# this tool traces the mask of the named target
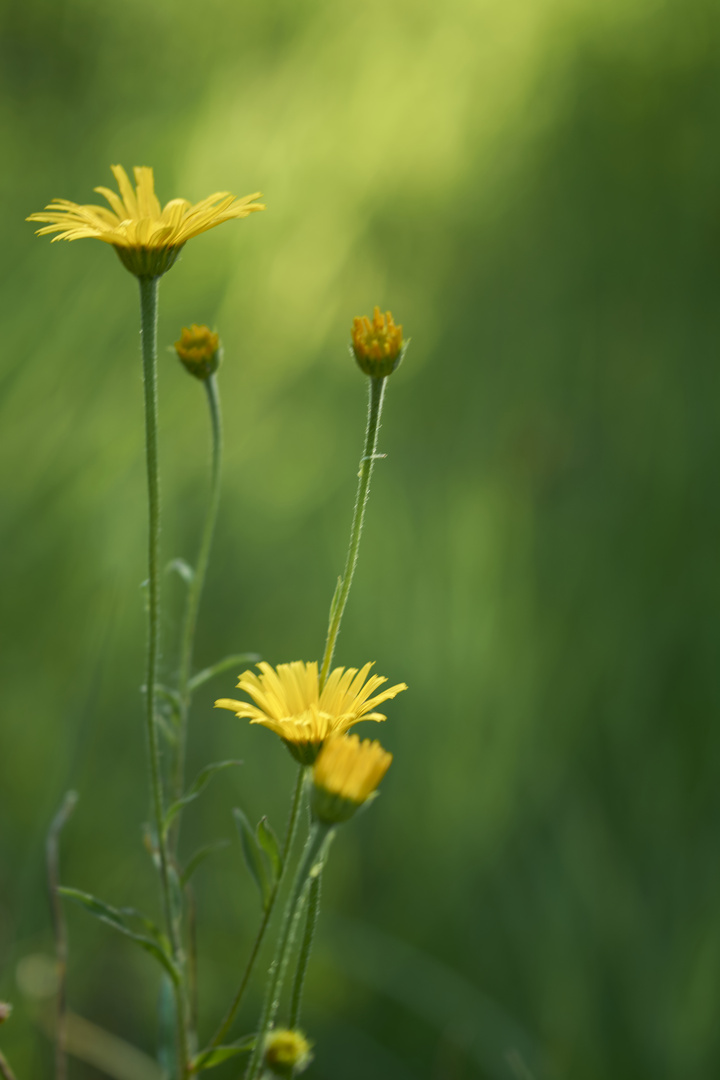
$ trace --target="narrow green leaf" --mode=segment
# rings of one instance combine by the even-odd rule
[[[329,613],[329,623],[333,623],[332,622],[336,613],[338,603],[343,584],[343,579],[339,575],[331,602]]]
[[[188,689],[192,692],[217,675],[221,674],[232,667],[248,664],[255,663],[261,659],[260,654],[250,652],[238,654],[232,654],[215,664],[200,671],[189,680]]]
[[[238,760],[227,760],[210,764],[203,768],[193,782],[187,792],[167,809],[163,823],[163,834],[166,835],[176,815],[188,804],[199,796],[215,773],[228,767],[243,764]]]
[[[170,573],[174,572],[178,574],[181,579],[187,584],[191,584],[195,576],[195,571],[184,558],[177,557],[170,561],[166,568],[166,573]]]
[[[161,982],[158,1000],[158,1047],[157,1052],[158,1062],[167,1078],[177,1078],[178,1074],[177,1051],[177,1032],[174,994],[172,982],[164,975]]]
[[[282,872],[282,860],[278,838],[266,818],[267,817],[263,817],[258,824],[256,831],[258,841],[268,858],[273,874],[273,887]]]
[[[228,846],[229,840],[220,840],[205,846],[197,850],[189,860],[180,878],[181,887],[185,887],[200,864],[214,851]]]
[[[135,942],[145,951],[157,959],[175,982],[179,982],[179,973],[172,959],[158,941],[130,929],[127,925],[121,910],[110,905],[89,894],[76,889],[61,886],[58,890],[59,894],[79,904],[101,921]]]
[[[267,909],[272,890],[268,877],[261,850],[253,830],[245,814],[238,808],[234,808],[233,813],[239,833],[245,861],[260,891],[264,911]]]
[[[243,1037],[231,1044],[220,1046],[201,1052],[191,1062],[191,1072],[199,1072],[216,1066],[242,1053],[247,1053],[254,1048],[256,1039],[254,1034]]]

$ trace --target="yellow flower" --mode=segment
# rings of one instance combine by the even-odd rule
[[[355,317],[351,332],[352,350],[359,366],[366,374],[376,377],[384,377],[390,374],[399,366],[407,346],[403,341],[402,326],[395,324],[392,315],[389,311],[383,317],[378,306],[375,306],[372,322],[367,316]]]
[[[203,381],[218,370],[222,353],[218,334],[212,331],[205,325],[192,324],[190,328],[183,327],[180,338],[175,344],[176,353],[188,372]]]
[[[43,212],[30,215],[26,220],[50,223],[38,231],[38,235],[58,233],[52,241],[95,238],[114,246],[123,264],[138,277],[159,276],[171,267],[186,241],[228,220],[241,218],[266,207],[254,201],[260,193],[238,198],[226,192],[215,193],[195,205],[184,199],[173,199],[162,208],[154,192],[153,169],[148,167],[134,167],[135,190],[122,166],[114,165],[112,169],[119,188],[119,194],[103,186],[93,189],[106,199],[111,209],[94,205],[80,205],[64,199],[54,199]]]
[[[308,1066],[312,1059],[311,1044],[300,1030],[280,1029],[269,1032],[265,1046],[264,1063],[273,1075],[290,1076],[295,1072],[302,1072]]]
[[[259,664],[260,676],[249,670],[240,676],[238,687],[251,696],[255,704],[231,699],[219,699],[214,706],[234,711],[239,718],[249,718],[251,723],[262,724],[280,736],[296,759],[305,764],[312,764],[326,738],[343,733],[360,720],[386,720],[385,715],[374,711],[375,707],[406,689],[406,683],[397,684],[373,696],[378,688],[387,681],[384,677],[369,674],[372,664],[368,663],[361,669],[334,668],[320,692],[317,663],[300,661],[273,667],[264,661]]]
[[[378,741],[361,741],[356,734],[328,739],[318,756],[313,771],[312,811],[315,818],[329,825],[341,823],[353,815],[361,805],[374,796],[376,790],[392,762],[392,755],[384,750]]]

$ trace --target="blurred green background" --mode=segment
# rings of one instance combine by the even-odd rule
[[[62,845],[65,882],[157,914],[153,874],[139,837],[147,806],[141,702],[145,504],[136,284],[106,245],[37,240],[23,218],[57,196],[88,203],[114,163],[154,165],[160,198],[263,190],[268,211],[194,239],[161,287],[160,343],[164,350],[191,320],[218,327],[227,351],[221,378],[228,443],[223,504],[196,652],[199,665],[251,648],[273,662],[319,656],[334,581],[342,566],[365,416],[364,381],[346,354],[351,318],[378,303],[402,322],[413,345],[389,387],[378,468],[359,568],[336,657],[344,665],[376,659],[379,672],[409,684],[380,734],[396,758],[377,806],[345,830],[330,860],[304,1021],[318,1048],[309,1078],[346,1080],[697,1080],[720,1076],[720,532],[718,339],[720,328],[720,7],[710,0],[376,0],[270,0],[264,5],[216,0],[7,0],[0,10],[1,229],[2,707],[0,726],[0,994],[17,1008],[0,1041],[21,1080],[51,1076],[51,1047],[39,1024],[44,1004],[28,993],[27,957],[52,952],[43,870],[44,831],[65,789],[82,795]],[[274,737],[210,706],[235,685],[228,674],[197,695],[190,765],[242,756],[245,767],[222,775],[186,815],[185,848],[232,833],[231,806],[283,826],[294,766]],[[70,909],[72,1009],[153,1054],[158,973],[151,960]],[[165,556],[193,558],[204,504],[209,443],[202,391],[163,350],[160,371]],[[198,872],[203,1033],[228,1001],[257,923],[257,902],[234,840]],[[257,981],[237,1032],[251,1030],[258,1006]],[[72,1077],[93,1080],[102,1073],[73,1062]],[[167,627],[165,670],[173,671],[172,626]],[[177,606],[180,584],[167,578],[168,604]]]

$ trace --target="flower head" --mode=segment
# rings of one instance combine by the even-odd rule
[[[343,733],[360,720],[385,721],[385,715],[374,711],[375,707],[406,689],[406,684],[401,683],[374,694],[387,679],[377,675],[369,675],[372,664],[368,663],[361,669],[334,668],[320,692],[317,662],[296,662],[274,667],[265,662],[258,664],[260,675],[248,670],[240,676],[238,687],[251,696],[255,704],[231,699],[218,699],[214,706],[232,710],[239,718],[249,718],[251,723],[264,725],[281,737],[297,760],[309,765],[314,761],[325,739]]]
[[[407,343],[403,341],[402,326],[395,324],[392,315],[389,311],[383,316],[378,306],[375,306],[372,321],[367,316],[355,317],[351,332],[353,354],[362,371],[371,376],[378,377],[388,376],[399,366],[407,347]]]
[[[175,344],[175,349],[179,359],[189,373],[201,380],[205,380],[217,371],[222,357],[222,351],[218,334],[212,331],[205,325],[192,324],[190,328],[183,327],[180,338]]]
[[[52,241],[96,238],[114,246],[123,264],[138,277],[150,277],[162,275],[172,266],[186,241],[228,220],[241,218],[266,207],[254,201],[260,193],[238,198],[226,192],[216,193],[194,205],[185,199],[173,199],[162,208],[155,194],[153,171],[150,167],[134,167],[135,190],[122,166],[114,165],[112,169],[120,194],[103,186],[94,189],[108,201],[110,207],[77,204],[63,199],[54,199],[43,212],[30,215],[26,220],[50,223],[38,230],[38,235],[57,233]]]
[[[365,740],[361,742],[357,735],[347,735],[329,739],[323,747],[314,765],[311,804],[314,818],[329,825],[337,824],[349,819],[365,802],[374,797],[376,790],[392,762],[392,755],[384,750],[378,741]]]
[[[301,1031],[296,1029],[276,1029],[268,1034],[265,1046],[264,1059],[265,1066],[273,1075],[284,1076],[292,1076],[294,1072],[302,1072],[312,1061],[311,1044]]]

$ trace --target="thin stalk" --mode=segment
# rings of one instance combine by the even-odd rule
[[[274,958],[268,973],[264,1003],[257,1031],[256,1041],[245,1076],[245,1080],[253,1080],[261,1069],[265,1043],[278,1011],[287,964],[307,891],[311,881],[310,875],[330,831],[330,826],[315,821],[311,827],[307,842],[301,858],[283,916],[283,920]]]
[[[368,415],[363,455],[360,461],[357,492],[346,561],[339,592],[332,606],[319,681],[321,690],[329,673],[335,647],[357,562],[367,502],[369,497],[370,485],[376,454],[378,435],[386,382],[385,377],[369,377]]]
[[[2,1076],[4,1080],[16,1080],[15,1075],[2,1051],[0,1051],[0,1076]]]
[[[181,639],[178,687],[180,716],[175,766],[174,797],[179,800],[183,793],[188,721],[188,717],[192,695],[191,674],[195,635],[199,610],[219,507],[221,490],[221,473],[223,436],[218,384],[215,374],[203,380],[208,402],[212,437],[211,481],[210,494],[201,539],[199,551],[192,579],[188,587]],[[178,832],[177,827],[174,832],[176,846]]]
[[[57,982],[55,1045],[55,1080],[66,1080],[67,1074],[67,969],[68,953],[67,930],[62,903],[58,891],[60,883],[59,860],[59,835],[73,811],[78,797],[76,792],[70,791],[66,795],[50,826],[46,841],[46,858],[47,878],[51,909],[57,965]]]
[[[160,879],[164,916],[174,958],[181,972],[183,968],[179,933],[172,902],[167,844],[163,829],[164,803],[161,774],[158,729],[155,713],[155,701],[160,649],[160,501],[158,447],[157,352],[157,311],[159,278],[142,276],[139,280],[141,312],[141,331],[144,393],[149,530],[148,557],[148,629],[146,695],[146,732],[150,770],[151,796],[160,865]],[[188,1061],[186,1007],[183,987],[175,987],[180,1071],[181,1078],[187,1074]]]
[[[299,1024],[304,985],[320,908],[321,880],[322,875],[320,871],[312,881],[308,897],[305,928],[298,958],[291,998],[290,1013],[288,1027],[294,1030]]]
[[[275,906],[276,900],[282,884],[296,830],[305,776],[305,766],[299,766],[282,853],[282,864],[280,873],[271,894],[253,945],[241,982],[233,1000],[221,1024],[208,1044],[208,1050],[221,1044],[230,1029],[242,1001]]]

